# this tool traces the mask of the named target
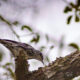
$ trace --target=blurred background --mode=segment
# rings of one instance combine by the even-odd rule
[[[17,41],[26,43],[31,45],[36,49],[40,50],[42,52],[44,59],[44,61],[45,65],[44,65],[39,61],[32,59],[34,60],[28,60],[28,61],[30,65],[29,70],[31,71],[39,69],[37,68],[39,67],[43,67],[46,65],[47,65],[53,61],[58,57],[62,56],[63,57],[79,49],[80,43],[80,0],[0,0],[0,38],[3,39],[8,39]],[[0,80],[14,80],[14,69],[15,71],[14,59],[9,50],[2,45],[0,43]]]

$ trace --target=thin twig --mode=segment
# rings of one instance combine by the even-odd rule
[[[13,33],[17,38],[20,42],[21,41],[20,38],[20,37],[15,31],[12,27],[13,26],[9,26],[9,27]]]
[[[16,35],[17,38],[20,42],[20,37],[12,27],[14,27],[12,25],[14,24],[11,23],[3,17],[2,16],[1,14],[0,16],[0,20],[1,20],[7,24],[13,33],[15,35]]]

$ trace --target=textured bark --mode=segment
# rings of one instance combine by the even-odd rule
[[[28,71],[28,66],[29,68],[28,62],[27,64],[25,57],[24,59],[24,55],[21,54],[19,57],[17,57],[16,61],[15,59],[16,63],[16,72],[15,70],[16,78],[18,80],[70,80],[74,78],[75,77],[79,76],[80,74],[80,51],[77,51],[63,58],[61,57],[56,60],[48,66],[46,66],[43,68],[39,68],[37,71],[31,72]]]

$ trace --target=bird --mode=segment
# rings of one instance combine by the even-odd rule
[[[38,50],[34,49],[31,45],[25,43],[19,42],[12,40],[4,39],[0,39],[0,43],[10,50],[12,53],[14,57],[16,57],[20,55],[22,53],[19,51],[23,51],[21,52],[27,56],[27,59],[35,59],[41,61],[43,64],[43,57],[42,53]]]

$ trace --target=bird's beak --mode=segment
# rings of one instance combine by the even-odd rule
[[[28,59],[35,59],[41,61],[43,63],[44,63],[43,60],[43,59],[40,55],[36,55],[36,57],[34,56],[30,57],[30,55]]]

